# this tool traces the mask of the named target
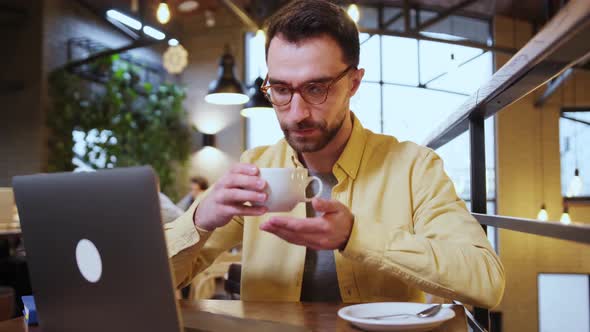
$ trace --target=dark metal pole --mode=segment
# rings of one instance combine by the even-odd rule
[[[561,109],[561,113],[563,116],[563,113],[583,112],[590,112],[590,106],[578,106],[576,107],[562,107]]]
[[[384,20],[384,6],[381,4],[377,6],[378,16],[378,23],[377,25],[379,29],[384,29],[385,25]]]
[[[469,119],[470,137],[471,178],[471,209],[473,213],[487,214],[486,181],[485,146],[484,115],[480,112],[474,112]],[[474,307],[474,316],[478,323],[484,327],[489,331],[490,327],[489,311],[487,309]],[[487,234],[487,226],[482,225]]]
[[[483,115],[479,112],[474,112],[469,119],[470,139],[471,174],[471,208],[472,212],[477,213],[486,214],[487,210],[486,205],[487,201],[486,192],[486,176],[485,153],[485,142],[484,119]]]
[[[410,7],[409,0],[404,0],[403,3],[404,26],[404,32],[409,33],[411,30],[411,26]]]
[[[579,123],[584,124],[590,126],[590,122],[574,118],[563,115],[561,115],[561,119],[562,118]]]

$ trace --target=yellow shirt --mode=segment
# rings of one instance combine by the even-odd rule
[[[372,133],[363,127],[353,115],[353,130],[346,147],[333,168],[333,173],[338,181],[332,192],[332,198],[348,206],[354,215],[354,222],[351,234],[345,249],[334,253],[340,293],[344,302],[407,301],[424,302],[424,292],[478,306],[492,307],[498,304],[503,294],[505,278],[502,264],[490,245],[481,227],[468,211],[465,204],[456,194],[453,184],[444,171],[441,159],[431,150],[410,142],[398,142],[394,137]],[[241,298],[245,300],[270,301],[299,301],[301,290],[306,248],[286,242],[272,234],[259,230],[259,225],[270,218],[271,214],[255,217],[235,217],[225,226],[210,232],[195,229],[193,215],[199,201],[195,201],[189,210],[177,220],[165,225],[169,251],[177,286],[187,284],[198,273],[210,265],[219,254],[242,243],[242,265]],[[256,148],[243,153],[241,160],[262,167],[303,167],[284,138],[275,145]],[[286,214],[303,218],[306,214],[305,204],[301,203]]]

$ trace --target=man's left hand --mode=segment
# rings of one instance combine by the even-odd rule
[[[352,228],[354,218],[348,207],[335,200],[326,200],[315,197],[312,201],[312,205],[315,210],[321,214],[316,217],[310,218],[296,218],[279,216],[273,217],[264,223],[260,225],[260,229],[274,234],[279,237],[291,243],[308,247],[315,250],[331,250],[336,249],[343,250],[347,244]]]

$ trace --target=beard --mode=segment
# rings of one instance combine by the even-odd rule
[[[335,121],[334,125],[329,126],[325,120],[315,121],[309,119],[290,125],[284,123],[280,123],[280,126],[288,143],[296,152],[301,153],[317,152],[321,150],[331,142],[341,128],[346,118],[346,112],[342,112],[341,118]],[[292,134],[292,130],[305,130],[307,129],[316,129],[319,133],[319,137],[298,137]]]

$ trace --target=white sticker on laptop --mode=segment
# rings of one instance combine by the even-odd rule
[[[95,245],[90,241],[86,239],[81,239],[78,243],[76,247],[76,259],[78,268],[83,277],[88,281],[92,283],[98,282],[102,274],[102,263],[101,259],[100,254]]]

